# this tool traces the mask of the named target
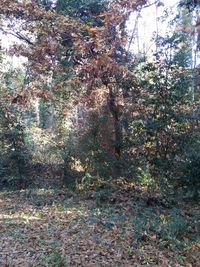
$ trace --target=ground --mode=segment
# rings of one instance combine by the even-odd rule
[[[167,202],[156,198],[150,197],[135,188],[120,188],[113,190],[104,188],[97,191],[90,190],[86,193],[72,193],[66,190],[40,189],[25,190],[9,192],[5,191],[0,193],[0,266],[23,266],[49,266],[54,267],[73,266],[96,267],[94,266],[111,267],[120,266],[127,267],[131,266],[196,267],[200,266],[200,210],[198,204],[188,202],[182,203]]]

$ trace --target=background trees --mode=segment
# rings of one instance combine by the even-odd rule
[[[163,190],[180,187],[195,188],[195,196],[198,196],[198,158],[191,147],[198,147],[199,115],[198,69],[196,63],[199,34],[195,27],[198,23],[198,18],[195,14],[198,4],[181,1],[176,16],[169,24],[170,30],[168,36],[160,36],[158,31],[153,41],[156,49],[152,55],[134,54],[134,51],[128,51],[130,47],[127,25],[130,15],[146,6],[146,1],[106,1],[102,0],[80,1],[29,1],[23,2],[3,0],[0,10],[3,21],[2,32],[9,32],[20,40],[19,44],[14,44],[9,53],[28,58],[24,68],[18,73],[7,71],[2,73],[2,98],[1,102],[2,122],[1,127],[2,133],[8,131],[8,126],[18,132],[14,139],[2,135],[2,155],[8,161],[5,155],[5,142],[8,150],[22,153],[15,163],[20,177],[25,172],[22,167],[26,166],[24,159],[27,158],[25,149],[32,150],[32,163],[40,163],[44,151],[48,159],[46,163],[50,172],[70,181],[81,176],[105,179],[124,177],[132,181]],[[29,133],[27,138],[25,133]]]

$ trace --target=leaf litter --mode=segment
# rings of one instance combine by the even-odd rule
[[[54,267],[71,266],[82,266],[86,267],[99,266],[105,267],[130,266],[196,267],[200,266],[200,244],[199,239],[200,227],[200,215],[199,206],[187,204],[171,207],[165,207],[157,201],[149,201],[150,197],[144,196],[139,192],[132,190],[125,190],[119,189],[108,194],[92,192],[85,194],[69,194],[63,190],[52,193],[44,190],[43,194],[34,191],[29,194],[25,191],[5,193],[0,193],[0,266],[20,266],[24,267],[35,266],[50,266]]]

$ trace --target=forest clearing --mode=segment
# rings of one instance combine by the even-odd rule
[[[138,267],[142,266],[163,267],[200,267],[200,60],[200,0],[17,0],[0,0],[0,267],[68,267],[79,266]]]

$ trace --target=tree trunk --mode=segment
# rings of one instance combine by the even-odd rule
[[[119,106],[117,102],[117,94],[112,90],[114,89],[109,89],[109,96],[108,103],[109,109],[111,113],[114,120],[114,147],[116,162],[115,175],[116,173],[118,177],[121,173],[121,168],[119,160],[121,159],[122,151],[122,138],[123,140],[122,129],[120,119],[120,113]]]

